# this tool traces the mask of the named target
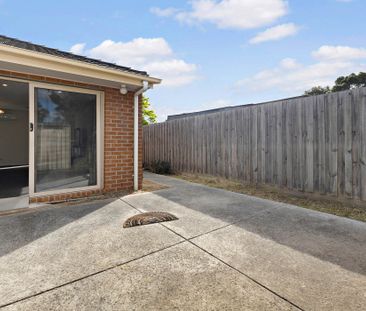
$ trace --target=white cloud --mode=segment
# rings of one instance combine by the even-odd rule
[[[356,53],[352,54],[347,57],[343,53],[344,50],[334,46],[327,46],[326,50],[322,47],[312,53],[315,60],[312,64],[306,65],[298,63],[295,59],[288,58],[281,61],[279,65],[274,68],[263,70],[251,77],[238,81],[236,85],[239,88],[254,91],[275,90],[285,92],[292,95],[296,94],[300,94],[311,87],[319,85],[323,86],[332,85],[338,76],[366,70],[366,65],[356,60],[366,59],[366,53],[358,53],[364,49],[360,49],[348,48],[352,51],[359,51]],[[336,51],[336,53],[327,53],[330,51]]]
[[[366,58],[366,49],[362,48],[356,48],[345,46],[333,46],[325,45],[323,46],[322,46],[317,50],[312,53],[313,57],[320,60],[324,61],[347,60],[353,60]]]
[[[179,86],[188,84],[197,79],[197,66],[186,62],[182,59],[177,58],[169,44],[164,38],[137,38],[127,42],[117,42],[110,40],[106,40],[91,49],[85,50],[85,44],[75,44],[69,51],[80,51],[84,54],[90,57],[95,58],[140,70],[146,71],[152,75],[163,79],[162,84],[166,86]]]
[[[157,61],[149,63],[144,66],[144,70],[148,72],[154,73],[157,77],[163,77],[164,85],[171,86],[178,86],[185,85],[190,83],[198,78],[196,74],[197,68],[196,64],[191,64],[187,63],[183,60],[179,59],[169,59],[165,60]]]
[[[264,31],[259,33],[249,41],[252,44],[256,44],[268,41],[272,41],[279,40],[286,37],[295,35],[299,30],[298,26],[292,23],[286,23],[288,24],[283,24],[279,25],[269,28]]]
[[[167,17],[172,16],[179,12],[179,10],[175,8],[169,8],[163,9],[156,7],[154,7],[150,9],[150,12],[160,17]]]
[[[281,60],[280,64],[282,68],[287,69],[295,69],[301,67],[301,64],[298,63],[296,59],[290,58],[286,58],[282,60]]]
[[[79,43],[74,45],[70,48],[70,52],[76,54],[82,54],[84,53],[85,43]]]
[[[187,23],[200,23],[207,22],[215,24],[219,28],[246,29],[255,28],[267,25],[275,21],[288,13],[288,8],[287,1],[283,0],[223,0],[219,1],[211,0],[193,0],[191,2],[192,10],[186,11],[169,8],[164,10],[155,8],[151,11],[158,16],[173,16],[179,21]]]

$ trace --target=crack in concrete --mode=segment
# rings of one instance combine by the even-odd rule
[[[258,281],[245,273],[234,267],[228,263],[209,252],[192,241],[194,239],[201,236],[206,235],[218,230],[237,224],[245,218],[243,218],[234,222],[212,230],[198,235],[187,239],[183,236],[172,229],[168,227],[163,223],[157,223],[160,225],[175,234],[184,239],[184,241],[189,243],[222,263],[228,267],[239,273],[249,279],[253,282],[259,286],[272,293],[272,294],[285,301],[294,307],[302,311],[306,311],[305,310],[288,299]],[[141,213],[142,211],[130,203],[120,198],[120,200],[136,210]],[[265,212],[267,210],[256,213],[256,214],[249,217],[244,220],[253,218]],[[280,207],[276,207],[276,209],[278,208]]]
[[[184,243],[185,241],[183,240],[168,246],[161,249],[156,250],[147,254],[143,255],[133,259],[120,263],[117,264],[95,272],[90,274],[85,275],[81,277],[64,283],[57,286],[52,287],[34,294],[26,296],[11,302],[1,305],[0,304],[0,309],[20,302],[39,296],[43,294],[63,287],[77,282],[88,278],[102,273],[108,271],[112,270],[119,267],[132,262],[146,257],[165,250],[180,244]]]
[[[112,270],[116,268],[135,261],[160,252],[186,242],[187,242],[196,247],[227,266],[237,272],[254,282],[254,283],[270,292],[276,296],[302,311],[305,311],[303,309],[292,302],[254,279],[248,275],[237,269],[214,255],[196,244],[192,240],[198,237],[200,237],[236,224],[243,220],[245,218],[242,218],[237,221],[229,223],[225,225],[195,236],[190,238],[186,238],[180,234],[169,228],[163,223],[157,223],[178,236],[183,239],[183,240],[166,247],[157,250],[149,253],[127,261],[120,263],[81,277],[47,289],[31,295],[26,296],[11,302],[1,305],[0,304],[0,308],[2,308],[30,299],[55,290],[63,287],[108,271]],[[128,205],[140,213],[144,212],[130,203],[120,198],[120,200]],[[256,217],[267,211],[261,211],[252,216],[245,219]]]

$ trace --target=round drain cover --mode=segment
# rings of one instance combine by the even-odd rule
[[[130,227],[144,225],[162,222],[175,220],[179,219],[177,217],[169,213],[165,212],[145,212],[147,213],[142,213],[131,217],[126,220],[123,225],[124,228],[128,228]]]

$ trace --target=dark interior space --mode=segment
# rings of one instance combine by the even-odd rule
[[[28,170],[29,161],[28,157],[29,151],[29,97],[28,84],[21,82],[3,79],[0,78],[0,199],[13,198],[19,196],[23,196],[28,194]],[[9,201],[0,200],[0,210],[5,209],[12,208],[12,205],[17,206],[14,200],[14,204]]]
[[[0,167],[0,198],[16,197],[17,196],[24,195],[28,193],[28,168],[15,168],[3,170],[2,171]]]

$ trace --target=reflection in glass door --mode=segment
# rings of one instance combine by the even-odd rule
[[[51,190],[74,188],[93,186],[97,185],[97,95],[59,90],[40,88],[34,88],[35,103],[35,192],[39,192]]]

